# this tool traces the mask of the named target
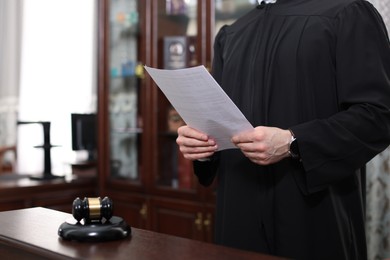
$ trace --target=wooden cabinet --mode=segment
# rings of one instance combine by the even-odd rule
[[[127,220],[130,225],[139,228],[146,229],[150,229],[150,224],[148,213],[150,207],[148,204],[148,200],[145,195],[145,193],[131,192],[133,191],[126,192],[124,191],[116,192],[109,188],[104,194],[112,199],[114,204],[114,214],[121,217],[126,220]]]
[[[202,201],[184,200],[158,197],[151,200],[151,208],[153,209],[151,213],[152,229],[157,232],[175,235],[203,241],[212,242],[211,238],[213,232],[212,223],[214,212],[213,208],[207,211]]]
[[[114,202],[114,212],[128,221],[132,226],[204,241],[212,241],[215,197],[214,189],[201,187],[193,174],[192,163],[183,157],[176,144],[177,128],[184,123],[165,97],[144,70],[143,65],[159,68],[174,69],[198,65],[203,65],[210,69],[212,57],[212,43],[217,29],[223,24],[232,22],[242,10],[253,8],[255,4],[250,0],[100,0],[98,10],[99,17],[98,102],[98,128],[99,132],[98,163],[99,185],[100,196],[110,196]]]

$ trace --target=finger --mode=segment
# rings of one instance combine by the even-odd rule
[[[178,129],[178,135],[180,136],[189,137],[187,138],[192,138],[200,140],[207,141],[208,139],[208,138],[207,134],[204,133],[188,126],[183,126]]]
[[[193,160],[205,159],[204,158],[210,157],[215,153],[213,152],[208,152],[206,153],[187,154],[183,154],[184,156],[184,158],[194,161]]]
[[[201,140],[192,138],[184,137],[180,136],[176,139],[176,143],[180,146],[193,147],[202,147],[215,146],[216,144],[214,140],[212,139]]]
[[[232,143],[236,144],[243,143],[252,143],[253,141],[253,140],[251,132],[244,132],[242,133],[241,133],[232,137],[231,139]]]
[[[267,147],[265,144],[261,144],[252,142],[247,142],[249,143],[239,143],[235,145],[243,152],[248,153],[261,153],[266,151]]]
[[[207,146],[203,147],[199,146],[195,147],[185,146],[180,146],[180,151],[184,154],[197,154],[210,153],[214,153],[218,149],[217,145],[213,145],[215,146]]]
[[[241,151],[245,153],[246,152],[254,152],[255,150],[253,143],[241,143],[241,142],[235,145],[241,150]]]
[[[217,150],[218,149],[217,145],[213,145],[215,146],[199,146],[195,147],[187,146],[179,146],[180,151],[184,156],[185,158],[193,160],[209,157],[214,154]]]
[[[268,154],[262,153],[245,153],[247,157],[251,159],[252,160],[261,162],[266,161],[267,161],[271,158],[270,157]]]
[[[261,165],[269,165],[271,162],[270,157],[264,154],[246,153],[243,154],[251,161],[256,164]]]

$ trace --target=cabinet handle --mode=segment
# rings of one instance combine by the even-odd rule
[[[211,217],[212,219],[210,212],[208,215],[207,213],[207,217],[204,221],[203,224],[208,232],[209,230],[210,232],[211,222]]]
[[[202,231],[202,227],[203,217],[202,213],[198,212],[197,215],[196,219],[195,219],[194,223],[196,226],[198,231]]]
[[[142,218],[146,219],[147,217],[147,206],[145,202],[142,206],[142,207],[139,212]]]
[[[145,75],[144,68],[141,63],[138,63],[136,66],[135,70],[135,74],[138,78],[143,79],[145,78]]]

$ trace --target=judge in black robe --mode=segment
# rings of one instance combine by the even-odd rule
[[[379,14],[369,2],[362,0],[279,0],[274,4],[266,4],[254,9],[231,25],[222,28],[215,39],[213,70],[214,77],[255,128],[252,132],[240,134],[231,139],[240,149],[218,151],[212,138],[187,126],[180,128],[177,142],[186,158],[194,160],[194,168],[200,183],[207,186],[217,177],[216,243],[237,248],[297,259],[366,259],[364,196],[364,168],[366,163],[390,144],[390,49],[386,29]],[[296,136],[300,158],[288,157],[289,133],[288,128]],[[270,136],[274,136],[266,144],[262,138]],[[277,145],[281,145],[278,149],[270,150]]]

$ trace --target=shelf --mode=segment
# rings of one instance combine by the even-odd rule
[[[112,133],[117,134],[140,134],[144,131],[143,130],[142,128],[115,128],[111,130]]]

